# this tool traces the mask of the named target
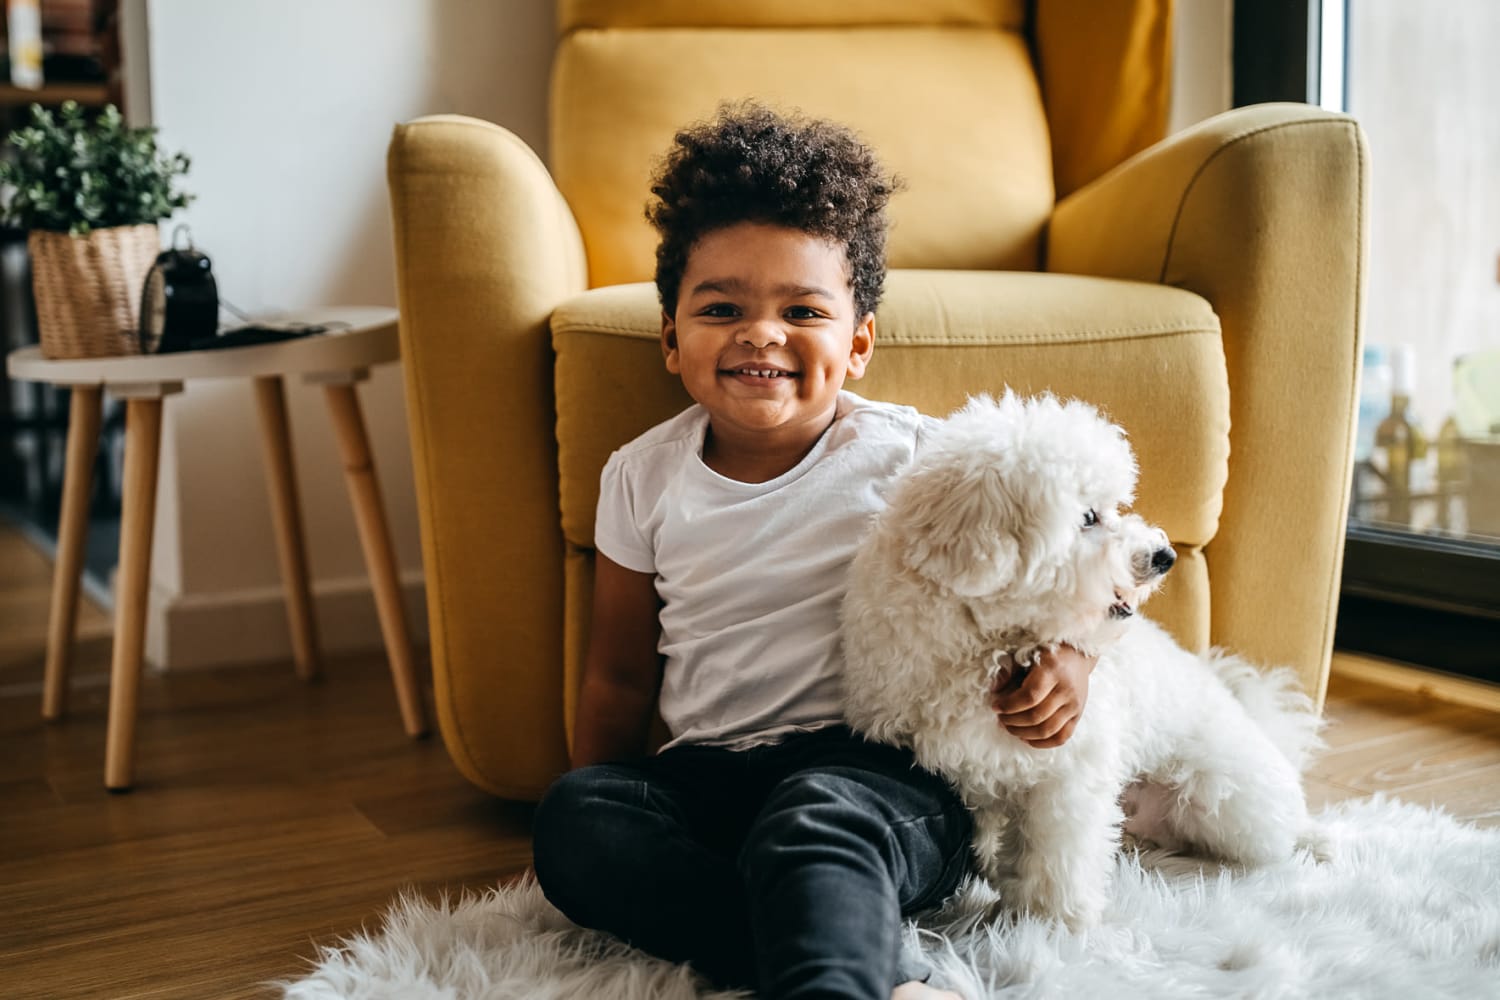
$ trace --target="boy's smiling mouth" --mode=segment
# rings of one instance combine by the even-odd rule
[[[728,368],[719,369],[720,374],[750,379],[767,381],[793,378],[797,377],[797,372],[769,365],[748,363]]]

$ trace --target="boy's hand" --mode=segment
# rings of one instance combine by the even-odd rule
[[[1009,732],[1033,747],[1048,748],[1061,746],[1071,737],[1082,714],[1087,698],[1090,674],[1097,662],[1097,656],[1088,656],[1069,646],[1063,645],[1053,650],[1043,650],[1030,670],[1021,675],[1019,671],[1001,677],[992,692],[992,703],[1000,723]]]

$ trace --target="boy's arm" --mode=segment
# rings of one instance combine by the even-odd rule
[[[1071,737],[1082,714],[1088,695],[1089,678],[1098,658],[1086,655],[1071,646],[1063,645],[1055,649],[1043,650],[1037,662],[1017,685],[1008,685],[994,692],[993,704],[1000,722],[1008,731],[1033,747],[1046,748],[1061,746]]]
[[[658,652],[660,603],[653,574],[631,571],[597,552],[591,630],[571,756],[573,767],[640,756],[643,752],[661,681],[662,659]]]

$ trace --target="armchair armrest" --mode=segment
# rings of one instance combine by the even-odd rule
[[[1332,646],[1349,494],[1358,377],[1366,227],[1367,154],[1362,132],[1352,118],[1305,105],[1275,104],[1240,109],[1212,118],[1141,153],[1058,204],[1049,231],[1048,270],[1156,282],[1190,290],[1208,299],[1221,320],[1230,394],[1230,464],[1219,530],[1205,550],[1211,578],[1211,640],[1265,664],[1297,667],[1308,690],[1321,703]]]
[[[387,164],[394,228],[402,353],[425,571],[437,710],[442,736],[458,768],[474,783],[507,798],[535,799],[567,764],[562,717],[563,549],[558,504],[549,318],[558,303],[586,288],[584,253],[576,223],[542,163],[522,141],[501,127],[459,116],[433,116],[395,127]]]

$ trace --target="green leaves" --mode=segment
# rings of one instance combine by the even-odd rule
[[[8,200],[0,211],[6,222],[21,228],[85,234],[93,229],[157,222],[192,201],[192,196],[175,189],[174,179],[187,173],[191,162],[184,154],[165,154],[157,148],[154,128],[128,128],[115,105],[109,105],[91,122],[77,102],[64,102],[57,115],[33,103],[30,123],[12,132],[7,138],[13,154],[0,162],[0,184],[11,188]]]

